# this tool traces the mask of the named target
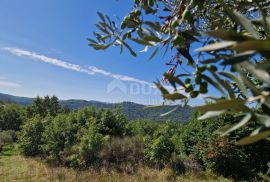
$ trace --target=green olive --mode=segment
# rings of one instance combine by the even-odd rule
[[[216,66],[212,65],[208,65],[210,66],[206,66],[208,67],[206,68],[212,72],[216,72],[218,70]]]
[[[135,10],[135,12],[136,16],[140,16],[141,15],[141,11],[139,10]]]
[[[191,79],[189,78],[188,77],[185,81],[186,85],[187,84],[191,83]]]
[[[199,95],[199,91],[192,91],[190,94],[191,98],[195,98]]]
[[[200,91],[199,89],[200,93],[204,94],[208,92],[208,88],[207,90],[208,85],[207,82],[202,82],[200,85]]]
[[[200,84],[202,81],[202,79],[200,75],[197,75],[195,79],[195,83],[198,84]]]
[[[185,92],[187,92],[187,93],[192,91],[193,89],[192,85],[190,83],[185,85],[186,87]]]
[[[202,67],[198,67],[197,69],[198,73],[199,71],[200,73],[205,71],[206,70],[206,66],[200,66]]]

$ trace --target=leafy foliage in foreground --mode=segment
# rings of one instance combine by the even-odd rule
[[[145,46],[145,51],[152,49],[150,59],[154,58],[162,48],[165,48],[165,55],[170,49],[172,57],[167,64],[171,67],[164,76],[162,80],[167,82],[174,87],[175,91],[171,94],[159,81],[155,84],[160,90],[165,100],[186,100],[198,97],[200,95],[209,94],[215,103],[196,108],[204,114],[201,119],[211,118],[227,112],[240,113],[242,117],[238,123],[225,128],[222,135],[227,135],[236,130],[245,126],[252,128],[255,121],[257,127],[245,138],[240,139],[236,144],[243,145],[250,144],[266,138],[270,135],[270,95],[269,91],[270,85],[269,59],[270,43],[270,23],[269,19],[270,1],[258,1],[234,0],[230,1],[208,0],[203,1],[191,0],[134,0],[134,7],[123,20],[119,26],[107,16],[98,13],[100,20],[96,26],[98,31],[94,32],[95,40],[88,39],[90,46],[97,50],[104,50],[112,46],[119,47],[121,53],[125,47],[134,56],[138,55],[132,48],[132,42]],[[219,92],[218,97],[214,97],[207,91],[214,88]],[[204,46],[198,49],[194,54],[194,47]],[[256,111],[250,108],[256,105]]]

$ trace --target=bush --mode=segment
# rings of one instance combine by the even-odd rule
[[[146,158],[149,160],[150,164],[157,165],[155,166],[163,167],[170,162],[171,157],[173,152],[174,152],[175,148],[174,144],[168,136],[159,136],[158,138],[154,139],[151,143],[147,145],[146,152]]]
[[[135,120],[137,121],[132,121],[128,123],[128,128],[130,132],[130,135],[134,135],[143,136],[153,136],[154,132],[158,129],[158,125],[160,125],[156,122],[148,120]]]
[[[19,143],[21,150],[22,148],[22,153],[28,156],[34,156],[40,154],[42,154],[41,146],[43,143],[42,139],[42,135],[45,129],[45,126],[50,122],[51,118],[44,118],[44,119],[40,117],[33,117],[35,118],[28,119],[24,125],[23,125],[20,137],[19,138]]]
[[[79,147],[78,145],[79,151],[80,165],[84,167],[87,167],[91,165],[95,165],[99,163],[98,156],[99,152],[102,148],[107,140],[108,140],[108,136],[103,136],[102,134],[98,133],[96,127],[90,125],[88,129],[85,130],[80,140]]]
[[[194,120],[189,123],[185,128],[179,138],[181,139],[183,146],[178,150],[185,154],[183,155],[189,156],[193,158],[197,161],[206,169],[208,169],[218,174],[238,180],[250,180],[255,177],[256,177],[258,172],[267,172],[267,164],[270,160],[270,157],[268,153],[270,149],[270,143],[267,141],[262,141],[251,145],[245,146],[239,146],[235,145],[234,141],[238,140],[251,131],[247,130],[240,130],[236,132],[231,133],[231,135],[222,138],[215,132],[219,129],[226,124],[234,124],[236,121],[235,116],[227,114],[223,116],[215,119],[211,119],[202,121]]]
[[[0,152],[1,152],[4,146],[10,144],[14,142],[15,136],[15,132],[13,131],[4,131],[0,132]]]
[[[104,135],[117,136],[122,136],[126,134],[127,132],[127,122],[128,124],[126,117],[117,109],[116,109],[112,111],[108,109],[103,109],[99,111],[98,117],[96,117],[95,124],[97,128],[98,132]]]
[[[213,171],[218,174],[220,174],[226,177],[230,177],[239,180],[251,175],[248,165],[247,166],[248,156],[243,152],[244,151],[235,145],[229,142],[227,138],[218,138],[210,144],[206,154],[205,155],[204,163],[207,168],[212,170]]]
[[[64,149],[67,148],[72,147],[77,140],[77,136],[78,128],[77,121],[73,114],[71,113],[72,114],[64,115],[59,115],[53,119],[51,123],[46,127],[43,134],[42,135],[43,142],[42,149],[44,153],[50,161],[57,163],[55,164],[60,163],[64,160],[62,158]]]
[[[82,127],[87,125],[88,121],[89,123],[92,118],[97,118],[99,114],[97,110],[93,107],[90,107],[86,108],[80,109],[74,113],[74,117],[76,118],[78,125]]]
[[[101,159],[103,166],[107,169],[115,169],[119,171],[124,171],[130,173],[135,171],[140,164],[143,164],[144,160],[144,142],[142,138],[136,137],[127,137],[121,138],[115,137],[108,140],[110,141],[106,143],[102,149],[99,154],[99,158]],[[127,166],[131,166],[128,169]]]

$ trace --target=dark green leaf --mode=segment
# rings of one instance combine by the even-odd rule
[[[150,57],[149,60],[152,60],[155,56],[157,53],[159,49],[158,46],[153,52]]]
[[[224,41],[222,42],[216,43],[207,45],[207,46],[202,47],[198,49],[195,50],[199,52],[206,51],[211,51],[223,49],[229,47],[230,47],[236,44],[236,42],[234,41]]]
[[[98,15],[103,22],[105,22],[105,19],[102,13],[98,12],[97,13]]]
[[[244,85],[243,81],[238,78],[232,74],[228,72],[218,72],[219,74],[232,80],[236,83],[241,92],[247,97],[247,90],[245,85]]]
[[[242,51],[247,51],[251,50],[258,51],[270,51],[270,40],[253,40],[251,41],[245,41],[240,43],[234,44],[236,45],[232,47],[233,50]]]
[[[135,58],[137,55],[128,44],[123,41],[120,40],[120,41],[130,52]]]
[[[147,41],[141,39],[135,38],[130,39],[137,43],[143,45],[153,46],[153,44]]]
[[[221,135],[224,136],[242,127],[248,123],[252,117],[252,114],[248,113],[241,121],[230,128]]]
[[[220,64],[225,65],[231,64],[229,65],[240,63],[244,61],[247,61],[257,53],[254,51],[245,51],[247,52],[243,52],[239,54],[237,54],[229,58],[223,60],[225,61]]]
[[[187,98],[187,97],[182,94],[178,93],[174,93],[172,94],[165,94],[163,95],[165,99],[174,101],[175,100],[179,100]]]
[[[257,31],[253,26],[253,25],[245,16],[240,13],[239,12],[230,10],[231,9],[226,8],[226,10],[231,17],[231,18],[235,20],[243,26],[246,30],[248,32],[252,35],[257,39],[261,38],[260,37],[260,35]]]
[[[162,95],[169,94],[169,91],[168,93],[167,89],[164,88],[159,82],[155,82],[156,87],[161,91]]]
[[[259,134],[247,137],[244,138],[240,140],[235,144],[239,145],[246,145],[254,143],[264,139],[269,136],[270,136],[270,130],[267,130],[269,131],[265,131],[260,133]]]
[[[212,73],[215,78],[220,84],[221,85],[222,85],[224,89],[226,89],[231,99],[235,99],[235,96],[233,91],[229,83],[227,83],[229,82],[222,79],[214,72],[212,72]]]
[[[205,33],[213,37],[218,38],[229,41],[241,41],[252,40],[253,38],[246,36],[241,33],[234,32],[219,30],[217,31],[213,31]]]
[[[155,36],[144,36],[143,40],[147,41],[160,42],[163,40]]]
[[[217,103],[211,104],[210,104],[202,106],[195,107],[193,108],[202,112],[215,111],[217,111],[226,110],[236,112],[248,112],[251,110],[246,106],[244,101],[240,99],[236,99],[234,100],[222,100],[215,102]]]
[[[185,88],[185,84],[177,77],[174,77],[172,74],[166,73],[165,72],[164,76],[168,81],[169,79],[169,81],[176,89],[175,83],[179,84],[180,85]]]

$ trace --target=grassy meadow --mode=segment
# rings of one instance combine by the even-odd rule
[[[188,173],[181,176],[175,176],[170,169],[159,170],[147,168],[140,168],[136,173],[131,175],[122,173],[114,172],[108,172],[104,170],[98,171],[91,170],[79,171],[64,167],[51,167],[46,164],[38,158],[31,158],[20,155],[17,145],[9,145],[11,146],[6,146],[0,155],[0,170],[1,182],[9,182],[13,181],[26,182],[48,182],[46,181],[55,182],[90,182],[117,182],[121,181],[126,182],[148,182],[155,181],[159,182],[172,181],[186,182],[197,181],[212,181],[229,182],[230,180],[220,177],[216,176],[211,173],[206,173],[206,172],[199,174]]]

